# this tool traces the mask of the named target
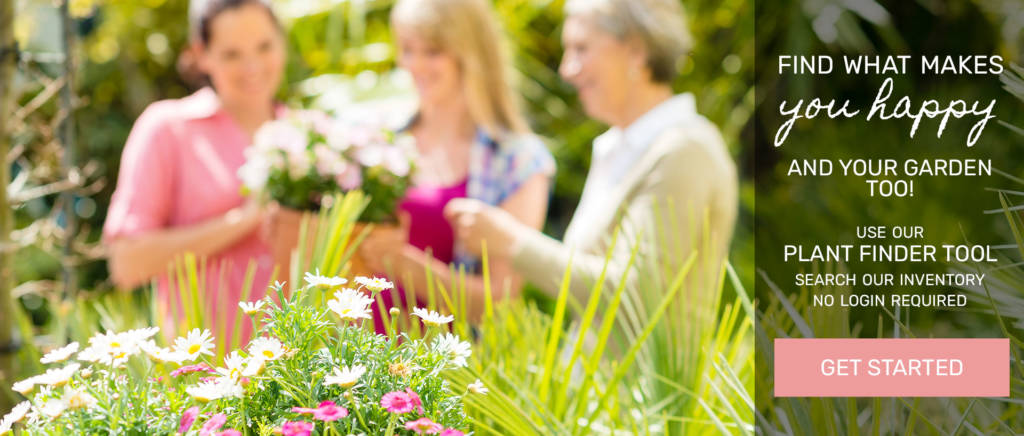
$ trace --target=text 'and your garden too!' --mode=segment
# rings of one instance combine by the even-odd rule
[[[799,287],[847,287],[859,290],[848,295],[814,294],[813,306],[880,307],[963,307],[968,303],[965,295],[954,292],[955,288],[982,286],[986,274],[978,272],[885,272],[853,273],[844,270],[850,264],[885,266],[899,264],[996,263],[997,259],[992,246],[963,243],[926,243],[926,227],[902,223],[872,223],[855,227],[856,243],[806,244],[783,244],[780,254],[785,262],[798,265],[800,272],[795,274],[793,284]],[[995,119],[996,101],[938,100],[897,94],[895,75],[999,75],[1005,70],[1000,56],[805,56],[778,56],[778,74],[830,76],[836,74],[878,76],[880,84],[874,98],[866,105],[850,101],[816,97],[809,100],[781,101],[777,110],[783,121],[774,134],[774,147],[783,146],[798,120],[831,119],[860,119],[868,125],[883,122],[903,122],[908,124],[910,140],[923,131],[922,125],[935,126],[934,138],[942,138],[948,124],[961,120],[971,123],[963,144],[969,149],[976,146],[989,121]],[[785,166],[784,173],[789,178],[828,177],[854,177],[864,179],[864,195],[883,201],[894,201],[915,196],[915,180],[927,177],[985,177],[993,174],[992,160],[972,158],[852,158],[791,159]],[[843,265],[836,272],[817,272],[819,265]]]

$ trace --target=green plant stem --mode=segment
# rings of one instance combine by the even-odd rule
[[[397,337],[397,316],[393,315],[389,315],[391,319],[391,322],[388,327],[388,335],[391,347],[390,346],[391,352],[395,350],[397,346],[396,335]]]
[[[386,430],[386,436],[393,436],[394,434],[394,428],[397,420],[397,416],[393,415],[389,418],[389,422],[388,426]]]
[[[369,428],[365,422],[365,421],[359,409],[353,400],[353,406],[352,408],[354,413],[362,428],[367,429]]]

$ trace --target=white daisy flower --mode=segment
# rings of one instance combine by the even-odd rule
[[[38,381],[38,376],[33,376],[14,383],[11,387],[12,390],[21,394],[27,397],[29,393],[33,390]]]
[[[373,299],[359,291],[349,288],[345,288],[340,291],[336,291],[334,295],[334,299],[327,301],[328,308],[337,314],[343,320],[353,320],[361,318],[372,319],[370,306],[373,302]]]
[[[242,398],[244,395],[244,388],[234,380],[223,377],[217,380],[220,386],[222,398]]]
[[[126,331],[120,334],[123,337],[128,338],[132,343],[138,344],[143,342],[153,337],[153,336],[160,331],[158,327],[146,327],[148,328],[135,329]]]
[[[245,314],[251,316],[259,312],[264,304],[263,300],[252,302],[239,302],[239,306]]]
[[[90,346],[78,354],[78,360],[102,363],[111,366],[119,366],[125,363],[130,357],[138,352],[138,343],[137,338],[142,336],[141,334],[128,332],[122,333],[107,332],[103,333],[98,333],[89,339]]]
[[[243,370],[241,375],[245,377],[253,377],[258,375],[264,371],[265,367],[266,360],[257,356],[253,356],[248,359],[244,369]]]
[[[312,287],[318,287],[329,290],[332,289],[337,288],[347,283],[347,280],[341,277],[330,277],[321,275],[318,268],[315,273],[311,273],[307,272],[304,277],[308,285]]]
[[[356,384],[359,378],[366,372],[366,368],[361,365],[355,365],[351,367],[334,368],[333,374],[325,377],[325,385],[337,385],[345,388],[349,388]]]
[[[68,383],[81,366],[79,363],[72,363],[60,368],[53,368],[48,370],[43,374],[36,376],[35,384],[58,387]]]
[[[284,347],[277,339],[268,337],[260,337],[253,340],[249,346],[249,354],[256,357],[255,358],[267,361],[272,361],[278,359],[283,356],[286,352]]]
[[[7,432],[11,431],[14,424],[20,422],[26,415],[30,409],[31,403],[27,401],[23,401],[17,405],[6,415],[0,421],[0,434],[4,434]]]
[[[385,290],[391,289],[394,287],[393,283],[383,278],[371,278],[360,276],[355,278],[355,282],[365,287],[372,292],[376,293]]]
[[[39,361],[44,364],[57,363],[62,362],[68,359],[79,350],[79,342],[73,342],[65,346],[51,351],[45,355]]]
[[[467,366],[467,360],[471,353],[471,346],[469,342],[461,341],[459,337],[450,333],[446,333],[436,337],[434,341],[434,347],[436,351],[446,356],[451,364],[456,367],[463,367]]]
[[[241,396],[241,388],[229,380],[222,378],[216,380],[207,382],[202,382],[194,386],[187,387],[185,392],[197,400],[203,402],[207,402],[223,398],[237,396]]]
[[[489,391],[479,379],[475,379],[477,380],[467,386],[468,391],[477,394],[487,394]]]
[[[139,348],[154,361],[160,363],[173,363],[179,365],[188,357],[186,355],[170,348],[163,348],[156,345],[154,341],[149,340],[140,344]]]
[[[76,357],[76,359],[85,362],[100,362],[102,356],[96,348],[90,346],[80,351]]]
[[[61,399],[68,409],[77,410],[75,409],[91,408],[97,404],[97,399],[84,390],[70,389],[66,389],[64,395]]]
[[[223,391],[217,382],[204,382],[194,386],[185,387],[185,393],[198,400],[204,402],[209,402],[222,397],[223,395]]]
[[[229,379],[237,381],[242,375],[247,360],[239,354],[237,350],[224,357],[225,368],[216,368],[216,371],[220,374]]]
[[[46,401],[40,409],[40,412],[44,415],[50,418],[56,418],[62,415],[67,407],[66,403],[58,399],[51,399]]]
[[[53,388],[49,386],[44,385],[40,385],[39,391],[36,398],[50,398],[54,397]]]
[[[455,319],[452,315],[444,316],[435,311],[429,311],[423,308],[413,308],[413,315],[421,318],[426,325],[433,326],[440,326],[451,322]]]
[[[188,333],[186,337],[180,337],[175,340],[175,351],[182,354],[186,360],[191,361],[195,360],[204,354],[213,356],[212,350],[214,347],[213,339],[209,330],[200,331],[197,327]]]

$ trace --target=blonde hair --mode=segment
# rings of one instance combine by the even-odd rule
[[[680,0],[568,0],[565,6],[566,14],[588,18],[601,29],[621,40],[638,36],[647,49],[647,65],[650,70],[653,82],[671,83],[678,71],[678,61],[690,51],[693,44]]]
[[[519,101],[511,86],[506,52],[498,25],[491,8],[485,0],[400,0],[393,8],[391,14],[392,29],[400,26],[409,28],[456,58],[462,75],[462,85],[470,114],[476,124],[494,138],[500,139],[511,133],[526,133],[529,129],[520,111]]]

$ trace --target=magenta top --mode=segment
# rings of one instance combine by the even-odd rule
[[[124,147],[117,183],[103,229],[104,240],[109,241],[155,230],[193,225],[221,215],[244,203],[237,171],[245,161],[244,151],[252,140],[223,108],[216,93],[210,88],[203,89],[185,98],[153,102],[137,119]],[[207,324],[216,336],[230,335],[247,267],[251,260],[257,265],[250,300],[260,299],[264,294],[274,265],[268,246],[260,238],[256,230],[206,260],[207,296],[205,303]],[[165,326],[174,328],[183,311],[166,277],[160,277],[158,287],[159,303],[165,316]],[[250,335],[251,325],[243,316],[242,342]],[[177,317],[170,314],[171,297],[175,299]],[[277,116],[282,115],[283,107],[277,107]]]
[[[420,186],[410,187],[406,192],[406,196],[399,205],[399,209],[409,214],[410,219],[408,241],[410,245],[431,253],[433,257],[445,263],[451,263],[454,257],[454,232],[443,213],[446,204],[453,199],[467,197],[467,180],[458,184],[446,187]],[[393,291],[383,291],[381,296],[385,305],[385,311],[393,307],[398,307],[403,310],[407,307],[404,290],[399,286]],[[378,312],[374,317],[375,326],[378,333],[386,333],[381,318],[382,314]],[[378,306],[374,305],[376,311]]]

